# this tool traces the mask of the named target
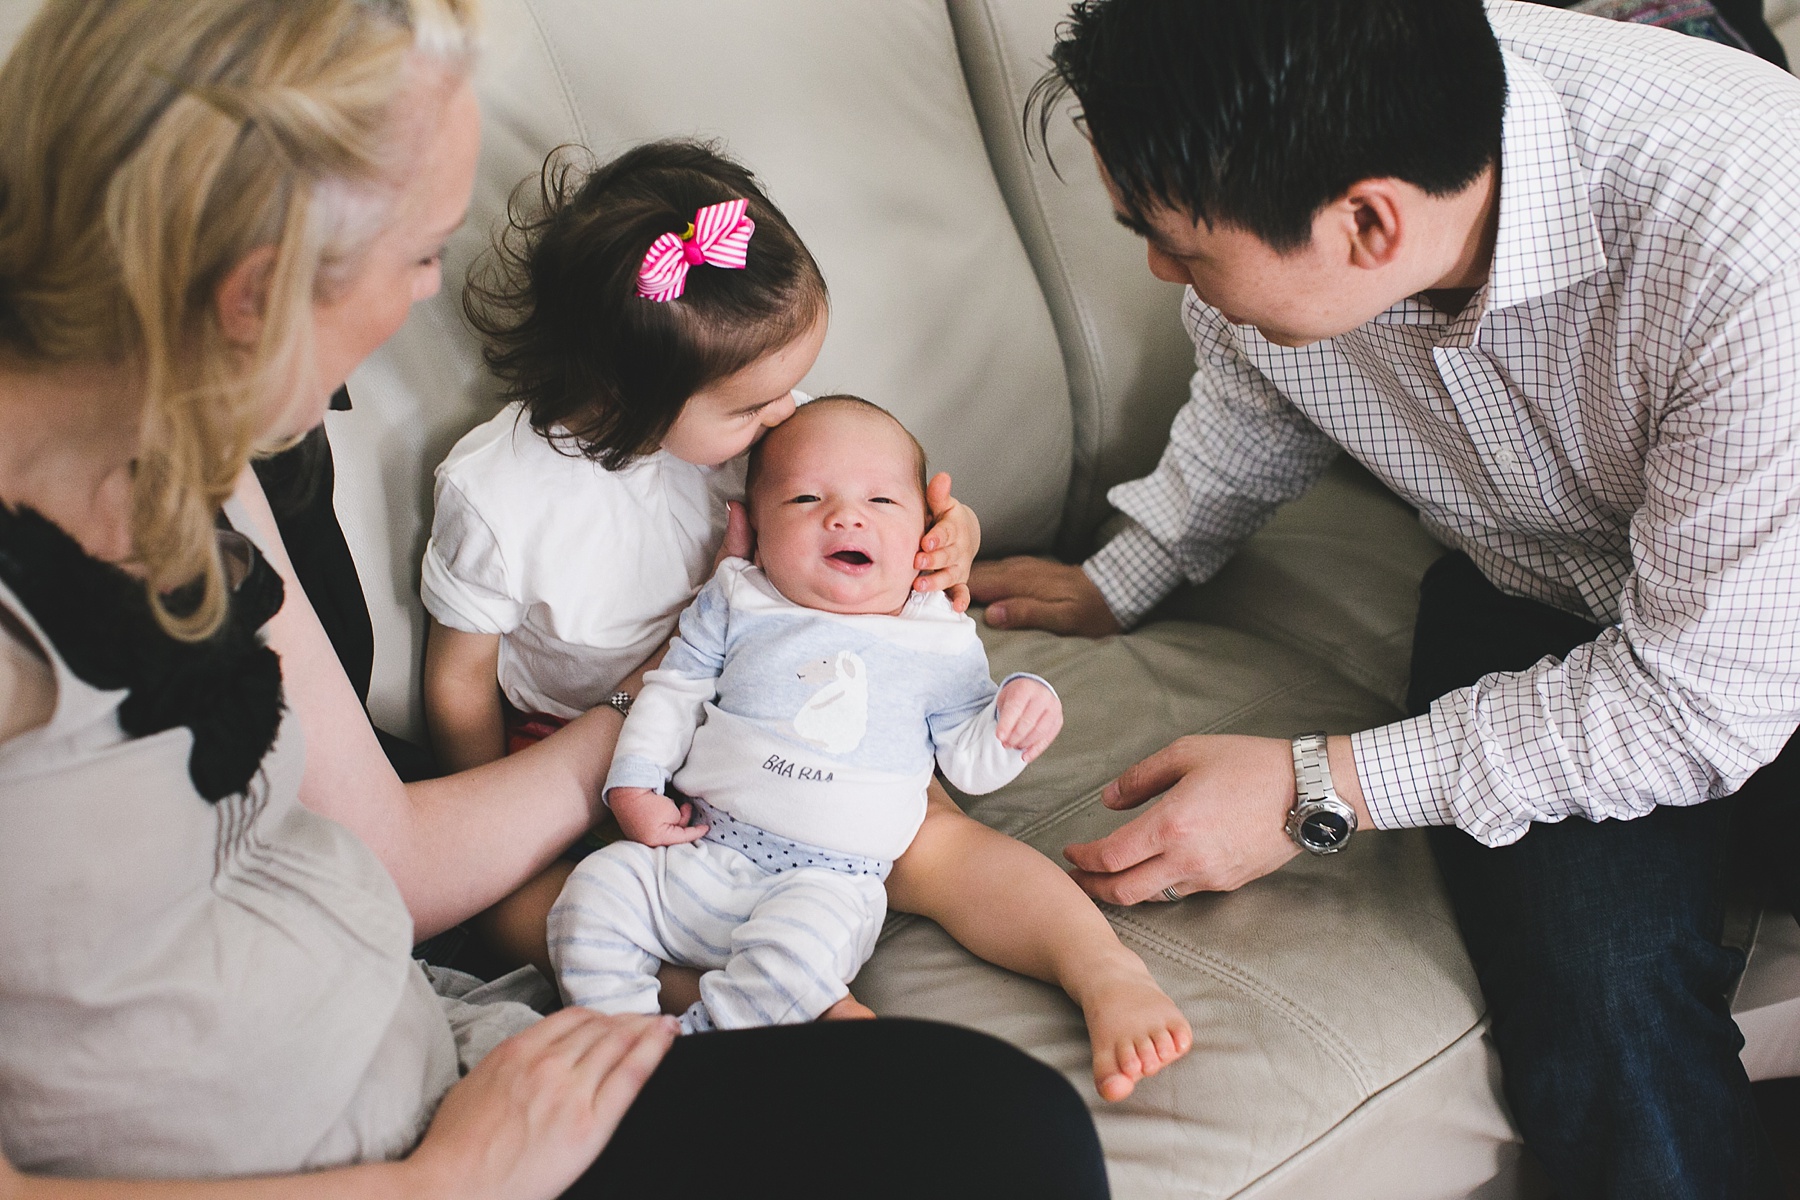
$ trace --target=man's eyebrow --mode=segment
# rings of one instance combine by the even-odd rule
[[[1115,210],[1114,218],[1117,223],[1163,252],[1174,255],[1159,233],[1140,217]]]

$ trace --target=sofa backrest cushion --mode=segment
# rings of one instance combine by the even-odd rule
[[[1187,398],[1195,354],[1178,318],[1182,289],[1150,276],[1141,240],[1115,223],[1090,150],[1072,123],[1073,102],[1065,97],[1047,128],[1048,151],[1026,135],[1022,109],[1033,85],[1047,71],[1058,24],[1068,16],[1072,0],[947,0],[964,67],[994,168],[1050,305],[1063,350],[1073,408],[1075,450],[1067,519],[1060,543],[1066,555],[1083,556],[1092,549],[1094,531],[1110,510],[1104,495],[1110,485],[1147,475],[1161,454],[1174,413]]]
[[[400,733],[421,731],[416,682],[423,618],[416,596],[419,558],[429,526],[431,471],[463,431],[495,412],[496,391],[460,314],[460,281],[500,221],[509,192],[558,144],[579,142],[606,158],[637,142],[674,134],[716,137],[757,172],[820,261],[832,293],[832,331],[804,390],[856,392],[897,412],[981,517],[989,553],[1048,548],[1062,521],[1070,470],[1073,417],[1051,317],[988,161],[943,0],[845,4],[838,0],[657,0],[488,0],[478,87],[484,113],[484,150],[472,210],[446,257],[446,285],[350,382],[356,410],[330,418],[339,469],[338,511],[364,580],[375,625],[376,665],[370,706],[378,722]]]

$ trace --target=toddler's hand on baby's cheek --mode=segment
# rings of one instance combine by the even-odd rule
[[[1028,764],[1046,750],[1062,728],[1063,714],[1060,700],[1053,691],[1035,680],[1020,678],[1007,683],[999,694],[997,706],[997,735],[1004,746],[1020,751]]]
[[[980,545],[980,525],[972,510],[956,501],[951,494],[951,476],[941,472],[930,480],[925,497],[932,522],[922,538],[920,551],[915,558],[915,569],[922,573],[913,586],[920,591],[938,590],[945,592],[956,612],[965,612],[970,602],[967,580]]]
[[[713,566],[715,570],[726,558],[734,557],[751,560],[755,550],[755,534],[749,523],[745,504],[733,501],[727,501],[727,529],[722,543],[714,559]]]
[[[707,831],[707,825],[691,826],[692,804],[677,805],[669,798],[648,788],[619,787],[607,791],[606,800],[626,837],[643,844],[654,847],[689,843],[699,840]]]

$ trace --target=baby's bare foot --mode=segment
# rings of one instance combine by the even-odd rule
[[[1131,965],[1122,964],[1092,980],[1077,999],[1081,1005],[1090,1037],[1095,1085],[1103,1100],[1120,1101],[1129,1096],[1139,1081],[1153,1075],[1188,1052],[1192,1044],[1191,1026],[1174,1002],[1158,987],[1146,968],[1133,955]]]
[[[819,1020],[843,1020],[874,1019],[877,1015],[873,1010],[856,1000],[853,995],[847,995],[820,1015]]]

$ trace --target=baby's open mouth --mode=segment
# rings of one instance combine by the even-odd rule
[[[827,557],[848,565],[859,566],[869,565],[872,561],[869,555],[861,551],[855,550],[843,550],[832,553]]]

